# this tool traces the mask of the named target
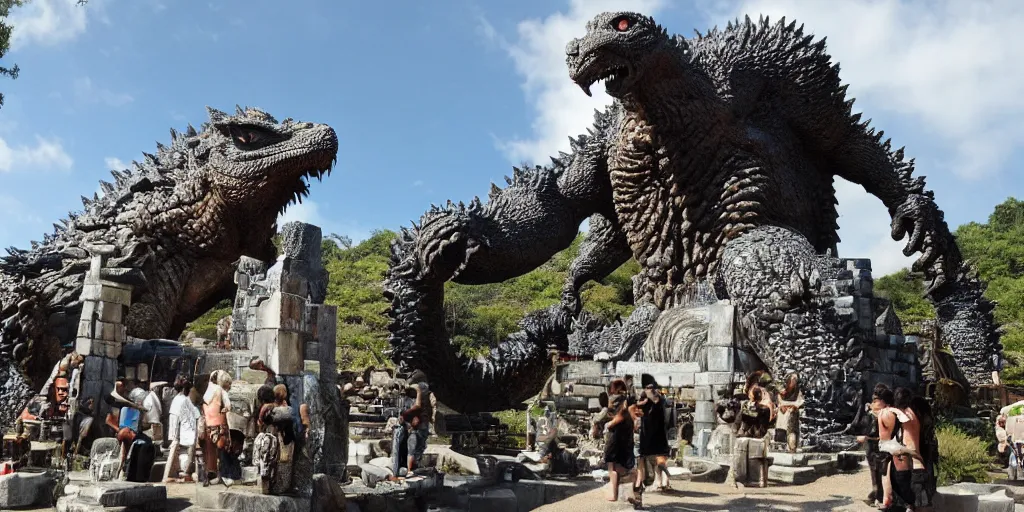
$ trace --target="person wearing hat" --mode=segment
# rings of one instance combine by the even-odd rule
[[[667,416],[665,408],[666,401],[659,391],[659,387],[654,377],[648,374],[642,374],[641,379],[643,393],[637,403],[641,410],[638,450],[641,458],[637,466],[637,486],[642,487],[650,481],[658,483],[659,490],[664,491],[671,490],[667,468],[669,450],[667,431]]]

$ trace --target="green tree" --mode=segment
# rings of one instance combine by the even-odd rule
[[[935,315],[934,307],[923,296],[925,289],[922,277],[912,273],[907,269],[902,269],[894,273],[884,276],[876,280],[874,284],[874,291],[877,296],[890,300],[894,309],[902,322],[906,334],[920,334],[922,321],[934,319]]]
[[[0,0],[0,59],[2,59],[10,49],[10,39],[12,35],[14,27],[8,23],[9,14],[11,9],[22,6],[32,0]],[[13,79],[17,79],[21,70],[18,65],[14,64],[10,68],[0,64],[0,76],[5,76]],[[77,0],[76,3],[79,7],[87,4],[87,0]],[[4,100],[4,95],[0,92],[0,107],[2,107]]]
[[[0,60],[4,57],[9,50],[10,46],[10,40],[13,31],[13,27],[7,23],[10,10],[14,7],[22,6],[25,0],[0,0]],[[19,65],[15,64],[9,67],[0,64],[0,76],[6,76],[12,79],[17,79],[20,71]],[[4,101],[4,95],[0,92],[0,106],[2,106]]]
[[[963,257],[972,262],[987,285],[986,297],[996,302],[995,317],[1004,329],[1002,339],[1006,357],[1010,363],[1003,371],[1003,382],[1024,386],[1024,202],[1011,197],[995,207],[985,223],[969,222],[958,227],[955,232]],[[907,332],[915,332],[915,323],[934,317],[934,309],[921,296],[924,290],[921,278],[905,269],[879,279],[875,283],[876,293],[893,301],[894,307],[907,328]]]
[[[1009,384],[1024,385],[1024,322],[1024,201],[1010,198],[996,206],[985,224],[972,222],[960,226],[956,233],[964,257],[973,262],[988,285],[986,296],[997,303],[995,318],[1004,328],[1002,339],[1007,359],[1012,363],[1003,371],[1003,380]]]

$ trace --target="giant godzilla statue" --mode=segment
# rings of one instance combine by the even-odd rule
[[[210,120],[197,132],[191,125],[183,135],[171,129],[171,145],[157,144],[157,154],[146,154],[143,163],[134,163],[134,170],[112,171],[116,183],[101,182],[103,197],[83,198],[84,212],[71,214],[40,242],[33,242],[31,250],[8,249],[9,254],[0,263],[0,425],[10,424],[34,386],[40,386],[61,354],[61,346],[73,343],[81,311],[80,294],[85,273],[89,266],[89,247],[108,244],[116,248],[103,271],[104,278],[134,284],[133,301],[125,320],[129,335],[141,338],[177,338],[184,326],[221,300],[234,297],[234,265],[242,255],[273,259],[275,251],[271,241],[279,214],[290,204],[308,194],[307,179],[330,173],[338,148],[337,136],[330,126],[286,119],[281,121],[256,108],[238,108],[235,116],[208,107]]]
[[[965,262],[922,177],[913,177],[913,163],[856,114],[824,45],[793,23],[743,20],[690,39],[670,35],[649,16],[624,12],[600,14],[587,24],[585,36],[566,45],[569,76],[587,93],[601,79],[615,103],[596,115],[593,129],[571,141],[572,152],[553,159],[552,166],[519,171],[504,190],[492,186],[490,201],[435,207],[396,239],[385,290],[391,301],[393,359],[401,365],[427,371],[440,401],[464,411],[501,409],[536,394],[550,370],[548,347],[583,355],[608,352],[615,361],[634,356],[662,311],[683,305],[702,288],[736,304],[757,353],[772,373],[801,372],[809,416],[831,417],[838,409],[851,409],[849,398],[861,385],[856,365],[850,364],[860,350],[821,282],[835,276],[837,236],[834,177],[842,177],[881,199],[891,214],[893,239],[909,237],[904,254],[922,253],[913,267],[928,276],[928,298],[936,305],[943,336],[965,374],[981,384],[989,380],[1001,345],[983,286]],[[442,306],[444,281],[474,284],[500,281],[532,270],[571,244],[583,219],[590,218],[590,230],[570,270],[561,305],[529,315],[518,332],[482,359],[462,359],[447,342]],[[643,269],[634,279],[635,312],[624,322],[599,328],[580,308],[579,289],[586,281],[602,279],[632,256]],[[822,422],[817,434],[839,433],[845,424]]]

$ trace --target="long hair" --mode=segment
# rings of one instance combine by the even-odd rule
[[[609,385],[609,395],[614,395],[623,394],[627,392],[627,388],[624,379],[614,379]]]

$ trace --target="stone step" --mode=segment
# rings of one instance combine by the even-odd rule
[[[812,467],[807,466],[803,467],[796,467],[772,465],[768,471],[768,478],[770,481],[798,485],[814,482],[821,475]]]

